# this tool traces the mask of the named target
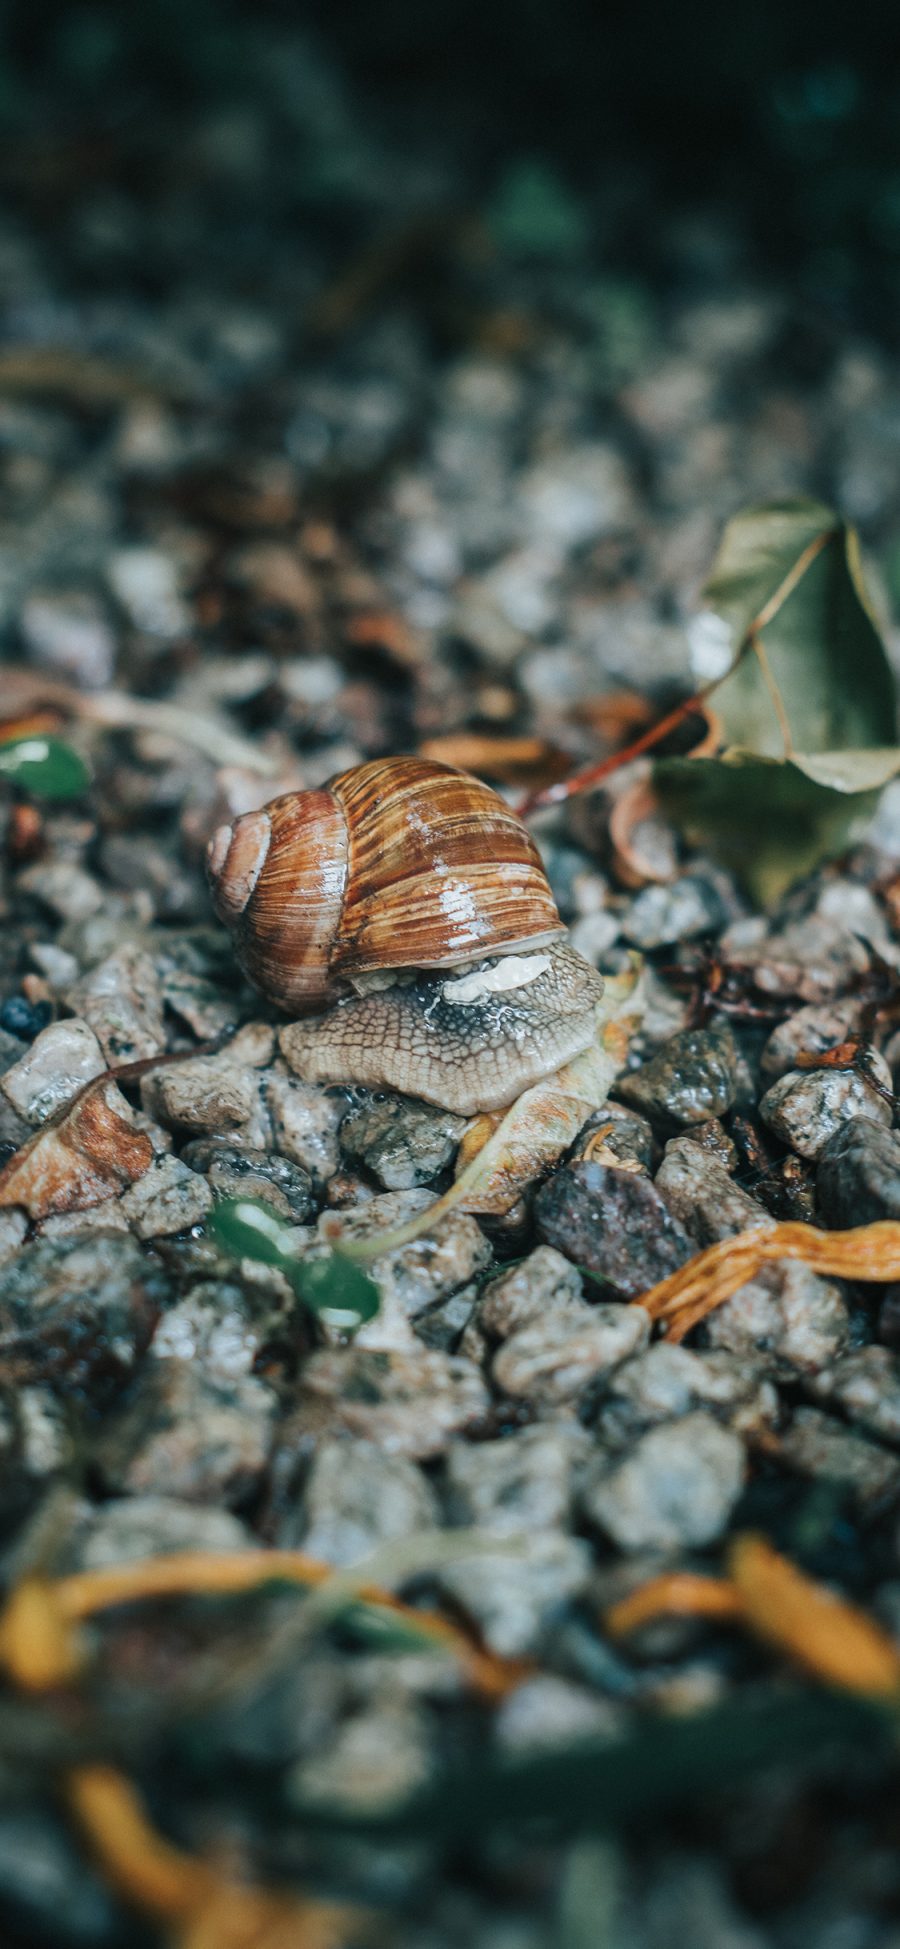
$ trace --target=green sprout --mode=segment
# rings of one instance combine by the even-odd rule
[[[252,1198],[221,1199],[208,1220],[210,1233],[224,1249],[236,1257],[248,1257],[279,1268],[308,1309],[327,1318],[332,1326],[351,1328],[361,1326],[379,1311],[380,1296],[377,1284],[344,1253],[330,1249],[312,1258],[298,1257],[293,1231],[270,1205]]]
[[[0,745],[0,774],[35,796],[55,800],[63,800],[80,796],[90,784],[90,773],[84,761],[71,745],[60,739],[40,733],[15,737]]]

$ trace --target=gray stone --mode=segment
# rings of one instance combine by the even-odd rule
[[[719,931],[734,909],[733,892],[726,905],[717,882],[697,876],[685,875],[670,884],[646,886],[634,899],[622,923],[622,932],[626,940],[642,950],[647,951],[714,931]]]
[[[782,1260],[768,1265],[706,1319],[706,1333],[710,1345],[741,1355],[752,1351],[771,1356],[775,1364],[813,1375],[841,1355],[849,1340],[850,1319],[840,1288],[797,1261]]]
[[[104,893],[96,879],[72,859],[58,858],[38,862],[20,872],[17,877],[17,888],[37,899],[60,919],[70,922],[79,922],[98,913],[104,907]]]
[[[582,1489],[582,1504],[586,1515],[621,1549],[631,1552],[645,1549],[667,1551],[707,1545],[721,1538],[742,1490],[745,1466],[743,1444],[735,1433],[723,1427],[708,1413],[698,1411],[647,1432],[625,1458],[611,1467],[604,1461]]]
[[[765,1380],[762,1362],[721,1352],[701,1353],[661,1340],[625,1363],[612,1377],[596,1425],[604,1443],[622,1447],[651,1426],[683,1417],[696,1407],[705,1407],[741,1432],[774,1422],[778,1413],[778,1395],[770,1381]]]
[[[795,996],[804,1003],[826,1002],[848,986],[853,977],[866,972],[871,962],[864,944],[838,919],[815,914],[789,923],[772,935],[768,933],[764,921],[739,922],[722,936],[719,949],[726,965],[751,971],[755,985],[764,995],[787,999]]]
[[[347,1813],[380,1815],[384,1810],[412,1799],[426,1785],[433,1763],[427,1730],[422,1714],[411,1701],[396,1697],[358,1712],[336,1728],[333,1737],[316,1754],[298,1761],[290,1770],[286,1783],[289,1799],[300,1808],[339,1809]]]
[[[870,1345],[848,1353],[834,1365],[817,1374],[810,1385],[815,1396],[833,1405],[850,1420],[881,1440],[900,1445],[900,1356],[884,1346]]]
[[[276,1147],[308,1173],[314,1185],[324,1186],[340,1169],[338,1132],[346,1110],[346,1098],[339,1096],[329,1096],[322,1089],[290,1077],[281,1065],[277,1065],[266,1078],[266,1103],[271,1119]]]
[[[512,1432],[503,1439],[480,1443],[453,1442],[447,1452],[445,1481],[448,1509],[454,1522],[499,1534],[529,1534],[539,1530],[567,1529],[571,1515],[575,1471],[591,1453],[591,1438],[576,1422],[566,1419]]]
[[[517,1686],[500,1705],[494,1717],[494,1738],[501,1753],[522,1754],[567,1749],[584,1741],[614,1741],[625,1732],[625,1714],[612,1701],[552,1673],[540,1673]]]
[[[670,1037],[657,1054],[639,1068],[627,1072],[618,1079],[615,1092],[624,1101],[664,1129],[701,1123],[725,1113],[737,1099],[740,1081],[738,1059],[730,1029],[725,1024],[709,1030],[686,1029]]]
[[[70,1101],[84,1084],[105,1071],[107,1064],[96,1036],[86,1022],[72,1018],[52,1023],[40,1033],[18,1062],[8,1069],[0,1082],[0,1086],[14,1110],[32,1126],[39,1125]]]
[[[655,1179],[656,1186],[670,1212],[686,1229],[700,1247],[747,1229],[770,1229],[775,1222],[764,1207],[738,1185],[715,1155],[686,1135],[670,1141]]]
[[[477,1286],[471,1284],[417,1316],[414,1325],[415,1335],[425,1346],[448,1352],[456,1352],[461,1339],[473,1318],[478,1298]]]
[[[829,1225],[840,1228],[858,1226],[887,1219],[900,1220],[900,1135],[867,1115],[859,1115],[842,1124],[819,1152],[816,1180],[816,1200],[819,1213]]]
[[[155,964],[149,953],[136,942],[126,942],[67,990],[66,1003],[94,1032],[110,1065],[135,1061],[155,1055],[165,1048],[162,991]]]
[[[451,1165],[468,1120],[414,1099],[397,1096],[376,1097],[348,1113],[340,1127],[340,1148],[345,1157],[368,1168],[385,1190],[402,1190],[428,1184]]]
[[[794,1069],[798,1055],[822,1054],[854,1036],[858,1029],[865,1005],[864,999],[858,995],[837,1000],[808,1005],[791,1014],[773,1030],[762,1052],[761,1065],[764,1075],[774,1080]]]
[[[0,1271],[0,1372],[23,1381],[48,1379],[72,1389],[88,1387],[102,1391],[123,1384],[148,1344],[159,1313],[171,1291],[167,1277],[129,1236],[99,1231],[88,1236],[39,1241],[26,1247]]]
[[[209,1132],[239,1130],[249,1146],[264,1147],[272,1136],[263,1103],[261,1071],[270,1062],[274,1045],[274,1033],[264,1024],[250,1023],[218,1055],[188,1058],[183,1062],[155,1070],[142,1081],[142,1100],[149,1113],[170,1129]]]
[[[309,1555],[336,1565],[352,1565],[363,1560],[384,1543],[438,1526],[436,1497],[420,1468],[402,1454],[390,1453],[372,1441],[345,1438],[320,1441],[296,1506],[288,1508],[280,1520],[277,1539],[282,1547],[302,1547]]]
[[[72,1567],[93,1570],[148,1557],[183,1552],[229,1553],[254,1547],[254,1540],[236,1517],[224,1509],[200,1507],[164,1494],[154,1495],[134,1495],[107,1503],[91,1515],[84,1527],[77,1530]]]
[[[414,1345],[411,1323],[418,1315],[468,1283],[491,1263],[492,1251],[475,1218],[462,1212],[451,1211],[409,1244],[377,1255],[367,1267],[381,1294],[380,1312],[355,1337],[359,1347],[400,1348]],[[433,1201],[430,1192],[423,1190],[382,1194],[346,1212],[324,1212],[318,1224],[318,1238],[332,1246],[340,1246],[341,1241],[370,1237],[380,1229],[391,1230],[423,1210]]]
[[[539,1408],[560,1406],[577,1401],[593,1383],[609,1373],[649,1339],[649,1318],[641,1307],[613,1305],[561,1308],[521,1328],[505,1341],[493,1360],[492,1377],[498,1388]]]
[[[440,1454],[454,1434],[476,1424],[486,1414],[490,1400],[480,1375],[470,1361],[414,1346],[410,1351],[380,1352],[360,1348],[328,1349],[313,1355],[304,1366],[299,1387],[299,1404],[288,1431],[288,1441],[344,1432],[375,1442],[387,1453],[425,1459]]]
[[[146,1239],[179,1233],[202,1221],[212,1206],[213,1196],[206,1179],[174,1157],[164,1155],[157,1158],[120,1200],[120,1211],[139,1238]]]
[[[264,1201],[283,1218],[296,1225],[306,1224],[314,1217],[316,1208],[309,1176],[298,1164],[277,1153],[238,1145],[225,1138],[200,1138],[187,1144],[181,1154],[182,1162],[194,1172],[204,1173],[216,1198],[252,1198]]]
[[[535,1201],[535,1219],[540,1235],[593,1275],[603,1289],[623,1299],[634,1299],[684,1264],[693,1255],[694,1245],[655,1187],[642,1173],[583,1159],[559,1169],[540,1190]]]
[[[495,1554],[481,1553],[443,1566],[434,1577],[440,1591],[469,1618],[491,1649],[504,1656],[516,1657],[536,1654],[545,1631],[557,1620],[569,1602],[586,1588],[592,1563],[586,1542],[548,1530],[509,1540],[507,1548]]]
[[[603,1131],[603,1155],[598,1157],[598,1161],[608,1163],[617,1161],[628,1164],[636,1164],[646,1171],[650,1171],[658,1154],[658,1147],[651,1125],[645,1118],[617,1103],[608,1101],[589,1118],[579,1133],[575,1148],[577,1154],[582,1156],[593,1135]]]
[[[258,1292],[246,1284],[220,1279],[197,1282],[182,1300],[164,1314],[154,1335],[153,1350],[156,1357],[189,1361],[224,1382],[253,1372],[255,1362],[267,1342],[283,1331],[292,1336],[285,1320],[293,1305],[289,1299],[282,1308],[265,1292]]]
[[[787,1466],[817,1482],[821,1480],[833,1482],[848,1490],[862,1509],[900,1497],[900,1460],[816,1408],[798,1407],[789,1427],[780,1435],[777,1455]]]
[[[478,1327],[494,1339],[504,1339],[521,1327],[553,1310],[570,1307],[582,1298],[582,1279],[576,1268],[559,1252],[549,1246],[540,1246],[525,1258],[502,1272],[484,1287],[477,1314]]]
[[[880,1095],[861,1069],[824,1069],[789,1071],[772,1085],[759,1104],[760,1113],[766,1123],[781,1140],[801,1156],[815,1159],[842,1124],[861,1115],[889,1128],[892,1118],[891,1104]],[[874,1050],[867,1059],[872,1073],[889,1093],[892,1088],[891,1073],[883,1058]]]
[[[106,1488],[116,1493],[176,1497],[190,1502],[241,1505],[259,1482],[268,1460],[277,1398],[261,1381],[244,1376],[225,1382],[184,1360],[167,1358],[147,1361],[133,1399],[106,1425],[95,1447],[96,1466]]]

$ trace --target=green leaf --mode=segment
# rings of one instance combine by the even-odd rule
[[[259,1199],[222,1199],[216,1204],[208,1221],[208,1229],[217,1242],[235,1256],[253,1258],[264,1263],[280,1265],[294,1256],[294,1249],[289,1229],[276,1211]]]
[[[732,651],[735,656],[762,617],[760,633],[771,673],[781,697],[795,750],[806,753],[889,745],[896,736],[896,703],[893,676],[863,583],[856,532],[838,519],[828,507],[813,501],[796,501],[752,507],[728,523],[703,596],[727,627]],[[715,693],[715,712],[722,718],[728,741],[763,756],[784,757],[782,730],[763,671],[751,648]]]
[[[224,1249],[237,1257],[247,1257],[278,1266],[309,1310],[326,1315],[333,1326],[357,1327],[373,1317],[380,1308],[380,1292],[374,1281],[346,1256],[330,1250],[309,1258],[298,1257],[294,1233],[277,1212],[261,1199],[241,1198],[219,1200],[208,1219],[208,1230]]]
[[[666,810],[694,845],[706,848],[735,870],[762,904],[774,903],[792,881],[844,847],[875,806],[880,789],[900,770],[893,675],[863,581],[856,533],[821,502],[800,500],[751,507],[728,524],[703,596],[724,626],[730,655],[741,660],[715,691],[714,707],[729,742],[720,757],[657,760],[653,781]]]
[[[359,1326],[374,1317],[380,1308],[380,1294],[377,1284],[357,1265],[338,1251],[331,1251],[320,1257],[296,1261],[292,1267],[285,1269],[304,1303],[313,1311],[327,1315],[332,1325]]]
[[[0,773],[33,795],[53,800],[63,800],[81,795],[90,785],[90,772],[79,754],[67,743],[57,738],[40,733],[14,738],[0,744]]]
[[[852,838],[854,829],[873,813],[881,787],[900,769],[900,752],[832,753],[780,761],[733,749],[720,758],[658,760],[653,781],[664,808],[693,846],[709,851],[738,874],[760,905],[772,905],[796,878],[812,869],[821,859],[841,851]]]

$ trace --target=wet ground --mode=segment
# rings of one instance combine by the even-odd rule
[[[251,1195],[274,1205],[303,1255],[332,1233],[394,1223],[447,1187],[466,1120],[406,1099],[306,1084],[279,1051],[276,1018],[242,982],[205,890],[202,848],[218,822],[373,756],[421,749],[470,765],[511,795],[623,744],[705,675],[698,598],[725,516],[759,498],[814,492],[858,522],[886,614],[897,580],[899,380],[882,346],[752,269],[723,213],[682,215],[659,262],[609,264],[593,245],[596,209],[526,157],[478,200],[462,170],[371,125],[323,54],[289,36],[269,48],[265,104],[193,116],[98,161],[67,140],[17,157],[0,242],[7,306],[0,355],[0,609],[9,717],[44,711],[92,767],[91,790],[62,807],[5,799],[0,964],[0,1145],[8,1159],[93,1076],[167,1053],[179,1061],[101,1088],[99,1122],[26,1159],[0,1213],[0,1502],[4,1576],[57,1575],[172,1551],[286,1547],[389,1584],[525,1668],[499,1704],[477,1695],[458,1663],[325,1615],[295,1643],[297,1600],[282,1595],[121,1611],[97,1626],[88,1701],[0,1701],[0,1913],[7,1942],[113,1947],[136,1939],[134,1918],[90,1867],[55,1798],[62,1767],[98,1750],[128,1768],[164,1829],[190,1850],[220,1849],[249,1879],[359,1903],[413,1949],[576,1949],[589,1942],[643,1949],[684,1938],[702,1949],[894,1949],[900,1925],[896,1788],[865,1739],[792,1744],[724,1794],[696,1756],[661,1814],[639,1780],[623,1835],[581,1838],[570,1782],[561,1831],[471,1818],[462,1846],[435,1821],[366,1839],[342,1826],[435,1802],[449,1771],[558,1758],[584,1737],[615,1754],[637,1733],[746,1702],[775,1718],[816,1695],[784,1662],[716,1623],[664,1622],[622,1647],[603,1631],[604,1609],[663,1566],[715,1571],[732,1534],[754,1527],[900,1634],[900,1308],[896,1289],[839,1283],[787,1262],[760,1273],[681,1347],[650,1343],[646,1316],[624,1304],[711,1241],[788,1216],[842,1226],[900,1214],[900,1150],[890,1098],[900,1054],[886,1010],[868,1068],[808,1070],[796,1058],[866,1033],[896,983],[900,805],[890,790],[866,838],[760,916],[732,877],[657,824],[643,835],[661,877],[641,886],[608,832],[616,785],[534,822],[556,897],[577,948],[607,975],[647,957],[647,1014],[590,1159],[583,1143],[505,1224],[456,1214],[374,1263],[382,1310],[354,1339],[312,1321],[278,1268],[228,1257],[208,1228],[216,1200]],[[285,157],[304,156],[303,193],[287,181]]]

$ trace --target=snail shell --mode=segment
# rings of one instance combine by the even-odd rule
[[[233,935],[239,965],[262,992],[293,1015],[319,1009],[350,991],[358,980],[379,971],[447,968],[549,943],[564,931],[533,841],[524,825],[491,789],[466,773],[418,757],[375,760],[337,775],[324,789],[288,793],[216,832],[208,849],[208,868],[215,910]]]

